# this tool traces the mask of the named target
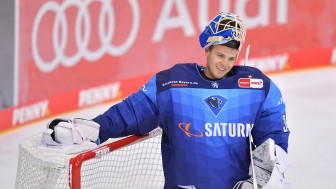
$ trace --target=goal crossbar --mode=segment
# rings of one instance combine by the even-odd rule
[[[162,130],[158,128],[147,134],[141,135],[134,135],[122,138],[110,139],[99,145],[96,148],[75,154],[67,154],[54,148],[51,148],[41,145],[42,135],[40,134],[32,136],[22,141],[19,145],[19,152],[18,165],[15,186],[16,189],[42,189],[46,188],[57,189],[83,189],[87,188],[92,189],[99,189],[103,188],[116,189],[150,189],[163,188],[164,181],[161,152],[161,138]]]
[[[82,163],[88,160],[95,158],[100,157],[109,153],[128,146],[151,138],[156,137],[162,134],[162,129],[158,128],[149,133],[142,135],[135,135],[129,136],[111,143],[106,144],[99,147],[95,149],[81,153],[77,155],[69,160],[69,185],[71,189],[80,189],[81,181],[80,173],[81,171]]]

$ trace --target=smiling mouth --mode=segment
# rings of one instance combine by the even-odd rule
[[[215,66],[221,71],[225,71],[227,69],[225,67]]]

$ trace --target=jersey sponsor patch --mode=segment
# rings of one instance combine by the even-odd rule
[[[263,88],[263,81],[262,79],[248,78],[240,78],[238,81],[238,83],[239,87],[244,88],[259,88],[257,89]]]
[[[179,123],[178,126],[186,135],[186,136],[191,137],[202,137],[204,136],[202,131],[198,130],[198,129],[196,130],[192,128],[193,129],[190,129],[191,123]]]
[[[253,124],[252,123],[248,123],[226,122],[207,122],[202,126],[195,126],[195,124],[189,123],[180,122],[178,125],[179,129],[189,138],[194,137],[200,138],[207,137],[232,137],[230,138],[237,137],[247,137],[249,136],[249,132],[253,126]]]

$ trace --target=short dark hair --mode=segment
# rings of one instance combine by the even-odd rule
[[[226,43],[222,44],[222,45],[230,48],[237,49],[238,50],[240,46],[240,42],[236,40],[231,40]]]

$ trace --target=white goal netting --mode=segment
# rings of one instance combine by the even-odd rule
[[[78,188],[100,189],[104,188],[113,189],[145,189],[158,188],[162,189],[164,184],[160,145],[161,139],[161,135],[138,142],[132,144],[104,155],[87,160],[82,162],[80,175],[72,175],[72,167],[69,163],[70,159],[78,155],[67,155],[48,148],[42,148],[39,144],[41,140],[41,135],[37,135],[26,139],[19,144],[19,154],[18,165],[15,188],[49,189]],[[80,186],[72,186],[71,182],[75,177],[80,177]]]

